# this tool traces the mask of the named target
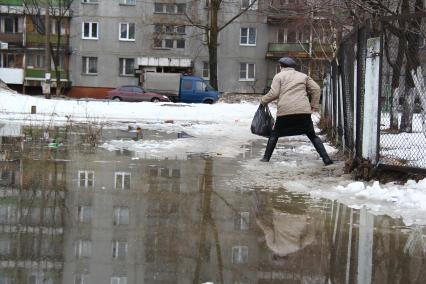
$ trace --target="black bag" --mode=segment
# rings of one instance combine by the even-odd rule
[[[271,114],[268,106],[260,104],[258,109],[256,112],[252,121],[251,127],[251,131],[252,133],[260,136],[269,137],[271,134],[275,121]]]

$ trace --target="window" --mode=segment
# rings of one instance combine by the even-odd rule
[[[165,28],[165,33],[169,34],[173,34],[175,31],[175,27],[173,26],[166,25]]]
[[[202,76],[203,78],[207,78],[208,80],[209,76],[209,62],[204,61],[203,64],[202,72]]]
[[[206,89],[206,84],[204,82],[200,81],[196,81],[195,84],[195,90],[200,92],[204,92]]]
[[[0,66],[3,68],[22,68],[23,59],[23,55],[22,54],[10,53],[2,53],[0,59]]]
[[[175,5],[173,4],[166,4],[166,13],[175,13]]]
[[[126,259],[128,251],[128,243],[123,241],[113,241],[112,246],[112,257],[115,259]]]
[[[78,206],[77,209],[77,220],[79,223],[86,224],[90,224],[92,219],[92,207],[90,206]]]
[[[92,171],[79,171],[78,174],[78,181],[79,187],[85,187],[83,188],[93,187],[94,185],[94,172]]]
[[[179,4],[175,5],[177,6],[177,14],[184,14],[186,9],[186,4]]]
[[[8,33],[21,33],[23,28],[22,29],[23,23],[23,18],[21,18],[13,16],[6,16],[1,18],[0,19],[1,20],[0,22],[1,32]]]
[[[82,3],[89,4],[89,3],[92,4],[97,4],[98,2],[98,0],[82,0]]]
[[[119,38],[121,40],[134,41],[135,39],[135,23],[120,23],[119,25],[120,29],[120,33]]]
[[[83,22],[82,25],[82,38],[85,39],[98,39],[98,23],[96,22]]]
[[[246,246],[235,246],[233,247],[232,248],[232,263],[235,264],[240,264],[247,263],[248,261],[248,247]]]
[[[86,284],[90,283],[88,281],[88,274],[77,274],[76,273],[75,278],[74,284]]]
[[[126,5],[136,5],[136,0],[123,0],[123,4]]]
[[[240,45],[250,45],[255,46],[256,44],[256,29],[254,28],[241,28],[240,39]]]
[[[15,283],[12,279],[11,277],[4,275],[0,275],[0,283],[3,284],[13,284]]]
[[[164,8],[165,4],[161,3],[154,3],[154,12],[157,13],[163,13]]]
[[[174,40],[172,39],[166,39],[164,40],[165,44],[164,43],[165,47],[166,48],[173,48],[174,46]]]
[[[154,12],[157,13],[179,14],[184,14],[186,8],[186,4],[181,4],[163,3],[154,3]]]
[[[65,26],[63,21],[59,21],[55,19],[54,18],[51,22],[51,34],[58,35],[56,34],[64,35],[65,33]]]
[[[125,277],[119,277],[113,276],[115,277],[111,277],[111,284],[127,284],[127,277],[123,276]]]
[[[79,240],[75,242],[75,256],[78,258],[89,258],[91,255],[91,241],[89,240]]]
[[[131,174],[127,172],[116,172],[115,175],[115,188],[123,190],[124,189],[129,190],[130,188],[130,180]]]
[[[27,58],[28,58],[27,67],[30,68],[36,68],[40,69],[44,68],[44,62],[45,60],[44,55],[40,54],[29,54]]]
[[[0,205],[0,224],[11,224],[15,222],[16,220],[16,207],[15,205],[1,204]]]
[[[179,34],[185,34],[186,32],[186,27],[184,26],[177,26],[176,28],[176,32]]]
[[[188,80],[183,80],[183,83],[182,88],[185,90],[192,90],[193,86],[192,88],[192,81]]]
[[[97,74],[97,57],[83,57],[83,71],[82,69],[83,74]]]
[[[1,239],[0,242],[0,255],[5,256],[9,255],[11,252],[11,241],[8,239]]]
[[[114,225],[128,225],[129,223],[129,208],[127,207],[114,207],[113,215],[114,221]]]
[[[185,48],[185,40],[183,39],[179,39],[177,40],[176,41],[176,48],[183,49]]]
[[[134,74],[134,59],[126,58],[120,58],[119,61],[119,74],[123,76],[135,75]]]
[[[248,9],[253,10],[257,10],[257,6],[258,0],[241,0],[241,7],[242,9],[246,9],[248,7],[254,2],[256,2]]]
[[[255,77],[255,64],[251,63],[240,63],[240,81],[254,81]]]
[[[28,282],[25,283],[32,284],[53,284],[53,278],[50,277],[46,275],[42,272],[33,272],[32,274],[28,276]]]
[[[159,24],[154,24],[154,32],[157,33],[161,33],[163,29],[163,25]]]
[[[234,222],[234,226],[235,230],[248,230],[249,228],[249,212],[238,212],[235,216]]]

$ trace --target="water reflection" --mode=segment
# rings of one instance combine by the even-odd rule
[[[335,202],[310,199],[306,196],[287,192],[283,189],[259,189],[243,191],[224,185],[240,166],[237,160],[213,159],[207,156],[194,155],[188,160],[133,160],[131,151],[124,155],[89,147],[77,150],[70,141],[85,141],[76,134],[68,134],[64,140],[64,149],[51,150],[43,144],[27,141],[15,152],[15,159],[0,160],[0,283],[109,283],[113,284],[134,283],[203,283],[209,281],[217,283],[423,283],[425,279],[425,228],[405,228],[401,221],[384,216],[374,217],[365,210],[354,210]],[[4,139],[0,150],[12,149],[13,144]]]

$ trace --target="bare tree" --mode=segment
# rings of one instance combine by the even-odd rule
[[[46,54],[46,62],[45,64],[46,72],[50,72],[50,62],[52,59],[56,78],[56,95],[60,95],[63,91],[63,86],[61,82],[61,74],[60,70],[61,64],[61,57],[64,56],[68,49],[67,42],[62,42],[62,31],[67,25],[72,13],[71,8],[72,0],[45,0],[46,2],[38,0],[23,0],[24,12],[29,15],[37,33],[46,37],[47,39],[45,46]],[[52,29],[54,30],[56,36],[54,40],[51,40]],[[47,14],[51,17],[44,17]],[[48,13],[45,12],[47,7]]]
[[[219,12],[227,5],[237,5],[239,2],[228,2],[221,0],[205,0],[205,4],[207,11],[207,15],[206,19],[195,18],[187,13],[185,13],[186,18],[189,23],[189,25],[202,30],[206,36],[206,40],[209,56],[209,65],[210,83],[214,89],[218,89],[217,69],[218,51],[218,41],[219,33],[232,23],[242,15],[257,5],[257,0],[250,0],[242,1],[242,3],[246,3],[246,6],[243,6],[242,9],[235,13],[229,18],[225,20],[223,15]],[[200,0],[193,0],[191,3],[193,8],[197,9]]]

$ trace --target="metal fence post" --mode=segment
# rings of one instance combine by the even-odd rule
[[[378,108],[380,76],[380,37],[376,38],[371,38],[367,40],[367,50],[365,79],[365,95],[364,99],[365,103],[364,105],[362,135],[362,157],[374,164],[377,162],[377,146],[378,138],[377,140],[378,122]]]

